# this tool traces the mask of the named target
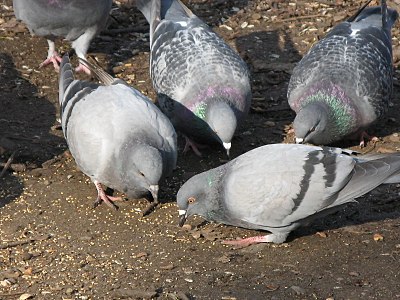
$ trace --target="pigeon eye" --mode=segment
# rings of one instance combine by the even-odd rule
[[[191,198],[188,198],[187,202],[190,204],[194,203],[196,200],[194,197],[189,197]]]

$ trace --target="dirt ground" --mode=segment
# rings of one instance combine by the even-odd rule
[[[203,222],[202,218],[191,218],[184,230],[177,227],[178,218],[175,195],[182,183],[193,175],[227,161],[223,149],[206,149],[201,160],[192,153],[179,156],[178,168],[161,187],[162,206],[146,217],[141,217],[141,211],[149,204],[146,199],[123,201],[116,212],[103,205],[93,209],[92,204],[96,196],[95,186],[77,168],[67,149],[58,120],[58,74],[50,67],[39,70],[38,66],[48,53],[45,39],[30,36],[24,26],[15,22],[10,0],[2,0],[0,5],[0,161],[3,167],[13,153],[11,166],[0,180],[0,299],[252,299],[400,299],[400,185],[382,186],[336,213],[292,233],[287,242],[279,246],[263,244],[237,249],[221,244],[221,240],[263,234],[254,231]],[[298,1],[272,0],[190,0],[185,2],[235,48],[249,65],[252,73],[253,101],[250,115],[233,140],[232,157],[268,143],[293,142],[293,137],[287,134],[294,116],[287,103],[286,93],[291,70],[313,43],[331,27],[356,11],[361,1],[331,0]],[[124,79],[155,100],[148,72],[149,40],[147,22],[134,7],[117,2],[113,14],[116,20],[92,43],[88,54],[97,58],[101,65],[114,75]],[[398,23],[393,31],[394,59],[396,67],[394,93],[388,117],[370,130],[381,140],[362,149],[350,143],[337,145],[365,152],[392,152],[400,150],[400,119],[398,115],[400,93],[398,63],[400,56]],[[69,50],[69,44],[59,41],[57,45],[62,53]],[[179,139],[180,155],[183,149],[183,140]]]

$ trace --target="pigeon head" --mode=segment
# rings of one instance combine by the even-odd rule
[[[329,139],[331,135],[326,133],[329,133],[329,115],[328,108],[324,104],[316,103],[311,103],[302,108],[297,114],[293,124],[294,129],[296,138],[296,143],[306,143],[323,144],[327,144],[331,142]]]
[[[148,190],[152,195],[154,200],[157,200],[158,198],[159,181],[163,178],[163,172],[164,166],[163,162],[162,155],[159,150],[147,144],[140,144],[133,147],[131,155],[129,159],[131,163],[127,164],[130,166],[127,170],[127,174],[130,185],[136,188],[138,187],[144,190]],[[129,186],[127,192],[129,196]]]
[[[237,119],[233,110],[231,106],[227,103],[223,101],[216,101],[209,104],[208,103],[205,119],[218,138],[220,142],[226,150],[228,155],[231,147],[231,141],[236,130],[237,124]]]
[[[218,177],[217,168],[209,171],[196,175],[189,179],[180,189],[177,194],[177,204],[179,208],[179,226],[183,226],[187,218],[192,215],[199,215],[207,219],[216,219],[211,216],[220,210],[220,206],[218,192],[219,181]]]

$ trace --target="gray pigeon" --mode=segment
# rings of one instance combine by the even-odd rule
[[[393,9],[387,8],[386,1],[382,1],[381,7],[367,7],[370,1],[350,19],[337,25],[321,40],[313,46],[294,69],[288,86],[288,100],[291,107],[297,114],[294,123],[296,142],[307,142],[320,145],[328,144],[345,139],[361,138],[360,146],[364,146],[365,129],[385,115],[392,94],[393,76],[391,29],[399,14]]]
[[[13,0],[13,6],[16,17],[24,22],[27,26],[32,34],[46,38],[49,46],[48,57],[40,66],[44,66],[52,63],[57,71],[59,68],[58,64],[61,60],[55,49],[55,38],[60,37],[72,42],[72,45],[78,57],[85,58],[91,40],[105,27],[111,8],[112,0],[28,0]],[[75,70],[90,73],[88,69],[82,64]]]
[[[270,235],[254,237],[242,240],[227,242],[231,244],[245,245],[261,242],[281,243],[285,241],[289,233],[301,225],[305,225],[314,219],[339,210],[341,205],[351,202],[383,183],[400,183],[400,153],[353,158],[338,148],[290,144],[271,144],[254,149],[221,166],[194,176],[183,185],[178,192],[177,197],[181,227],[188,216],[196,214],[202,216],[207,220],[245,228],[271,231]]]
[[[136,90],[129,86],[122,80],[114,78],[101,69],[81,60],[104,84],[104,85],[74,79],[68,55],[62,59],[59,86],[59,98],[61,109],[61,118],[63,131],[71,153],[80,169],[91,178],[96,186],[98,193],[96,204],[103,202],[114,208],[114,198],[105,194],[101,184],[125,193],[130,197],[141,197],[150,192],[155,200],[145,212],[153,208],[158,202],[158,185],[160,181],[173,171],[176,165],[177,155],[177,144],[175,130],[167,117],[146,97]]]
[[[196,145],[217,143],[222,144],[229,154],[232,138],[238,125],[248,113],[251,101],[251,89],[248,69],[246,64],[237,53],[233,50],[201,20],[196,16],[179,0],[137,0],[137,6],[146,18],[150,25],[150,71],[154,87],[158,95],[158,101],[161,108],[171,120],[177,130],[183,133],[187,141],[185,151],[191,146],[196,154],[201,155]]]

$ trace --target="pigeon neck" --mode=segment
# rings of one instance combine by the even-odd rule
[[[319,110],[324,110],[327,115],[328,126],[333,126],[338,133],[344,135],[357,126],[358,121],[357,118],[357,109],[348,95],[339,86],[332,83],[320,83],[313,86],[298,100],[301,105],[301,109],[308,107],[317,106]]]

